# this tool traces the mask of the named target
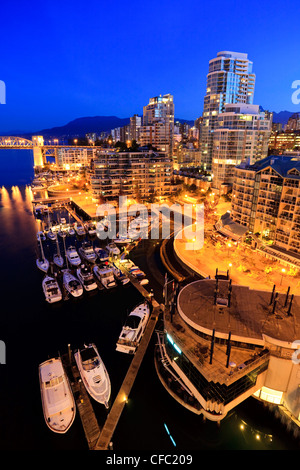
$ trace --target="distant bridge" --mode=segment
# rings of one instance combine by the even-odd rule
[[[0,148],[33,148],[33,141],[24,138],[12,136],[0,136]]]
[[[70,145],[62,145],[58,144],[46,145],[45,146],[43,136],[33,136],[31,141],[30,139],[14,136],[0,136],[0,149],[33,149],[34,161],[34,166],[36,167],[43,166],[46,162],[46,157],[51,156],[56,158],[57,154],[57,149],[62,148],[91,148],[94,146]]]

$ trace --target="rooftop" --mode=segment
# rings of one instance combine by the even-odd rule
[[[270,167],[280,175],[284,178],[289,177],[300,179],[300,158],[296,156],[285,156],[281,155],[281,156],[272,155],[256,162],[252,165],[241,164],[238,168],[242,168],[258,172],[263,170],[266,168]],[[291,170],[296,170],[297,174],[291,173]]]
[[[278,294],[277,298],[276,307],[273,314],[273,303],[270,303],[272,293],[258,290],[253,290],[246,286],[232,284],[232,290],[230,302],[230,306],[227,306],[229,281],[218,280],[219,291],[217,297],[221,301],[214,305],[214,296],[216,285],[216,280],[206,280],[195,281],[182,289],[178,298],[178,309],[181,316],[191,325],[198,330],[211,335],[214,328],[217,336],[227,338],[230,331],[232,340],[243,340],[248,343],[263,345],[263,334],[279,341],[291,343],[300,338],[300,296],[294,296],[289,316],[288,312],[292,291],[285,307],[286,294]]]

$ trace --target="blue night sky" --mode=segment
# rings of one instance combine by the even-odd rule
[[[74,119],[85,116],[110,115],[129,117],[135,113],[142,114],[142,110],[152,96],[169,93],[174,95],[176,118],[195,119],[202,113],[209,59],[215,57],[218,51],[227,50],[246,52],[254,64],[253,70],[256,75],[254,103],[274,111],[288,110],[295,112],[300,110],[300,106],[291,103],[292,81],[300,79],[300,53],[299,4],[289,1],[267,0],[238,2],[230,0],[225,2],[193,0],[186,2],[176,0],[126,1],[91,1],[87,2],[63,1],[25,2],[11,0],[1,3],[1,56],[0,79],[6,83],[6,105],[0,105],[0,134],[15,130],[32,131],[65,124]]]

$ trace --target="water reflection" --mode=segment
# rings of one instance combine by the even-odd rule
[[[2,186],[1,191],[1,202],[3,207],[7,209],[11,208],[12,204],[10,198],[10,196],[7,190],[4,186]]]

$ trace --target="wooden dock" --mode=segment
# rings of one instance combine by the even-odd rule
[[[75,400],[82,424],[87,442],[90,450],[94,449],[95,446],[99,438],[101,429],[100,428],[97,420],[87,391],[82,381],[76,364],[71,356],[71,351],[69,351],[69,354],[63,356],[63,362],[69,374],[71,386]]]
[[[140,343],[136,351],[126,375],[117,396],[109,413],[105,423],[102,429],[98,440],[95,446],[94,450],[108,450],[112,439],[113,434],[117,425],[133,385],[147,348],[159,316],[161,312],[161,306],[154,301],[154,307],[143,335]]]
[[[126,272],[132,283],[139,291],[148,302],[152,304],[153,309],[151,313],[146,327],[140,343],[132,359],[131,363],[118,393],[102,428],[100,428],[87,392],[84,385],[81,381],[79,372],[70,350],[68,355],[64,355],[64,363],[69,372],[71,385],[87,441],[90,450],[109,450],[113,435],[125,405],[146,352],[160,314],[163,313],[164,306],[159,304],[152,296],[139,282],[139,281],[129,274],[128,270],[122,267],[122,271]]]

